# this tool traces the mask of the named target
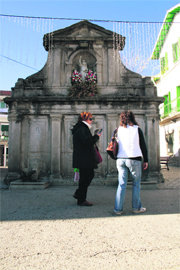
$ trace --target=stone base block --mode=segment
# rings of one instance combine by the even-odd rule
[[[15,180],[17,181],[12,181],[10,184],[10,189],[32,189],[36,190],[37,189],[44,189],[49,187],[51,183],[49,182],[51,181],[47,181],[33,182],[23,182],[20,180]]]

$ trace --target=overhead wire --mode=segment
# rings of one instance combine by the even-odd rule
[[[0,53],[0,56],[4,58],[14,62],[22,65],[35,70],[38,71],[36,68],[30,66],[18,61],[7,56],[1,55]]]
[[[105,22],[122,23],[164,23],[166,22],[158,21],[128,21],[120,20],[116,20],[94,19],[78,18],[68,18],[54,17],[38,16],[34,16],[20,15],[4,14],[0,14],[0,16],[9,17],[21,18],[38,19],[56,20],[67,20],[80,21],[84,20],[98,22]],[[175,23],[180,23],[180,22],[172,22]],[[175,13],[171,12],[173,13],[171,14],[177,14]]]

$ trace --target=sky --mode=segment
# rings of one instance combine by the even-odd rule
[[[169,0],[153,0],[149,1],[145,0],[93,0],[89,1],[81,0],[27,0],[0,0],[0,40],[0,90],[11,90],[19,78],[25,78],[40,70],[47,61],[47,53],[44,49],[43,44],[43,37],[46,33],[63,28],[78,22],[83,19],[92,20],[91,22],[99,25],[107,29],[123,34],[126,38],[126,49],[122,54],[122,58],[126,66],[132,70],[140,73],[145,76],[154,75],[153,72],[158,73],[158,68],[150,69],[147,60],[151,54],[167,11],[179,3],[179,1]],[[41,19],[23,18],[15,16],[41,17]],[[42,19],[42,17],[55,18],[57,19]],[[149,24],[144,23],[140,24],[134,22],[149,22]],[[15,17],[9,16],[2,15],[14,15]],[[130,23],[119,23],[121,21]],[[142,47],[138,47],[140,43],[142,44]],[[142,67],[138,71],[137,67]],[[153,22],[159,22],[154,25]]]

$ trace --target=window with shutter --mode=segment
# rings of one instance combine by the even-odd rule
[[[179,113],[180,109],[180,86],[178,86],[176,87],[177,91],[177,110]]]
[[[164,98],[165,98],[164,103],[164,115],[165,117],[169,115],[171,112],[171,94],[169,91],[168,95],[165,95]]]
[[[168,69],[168,55],[166,51],[164,58],[163,56],[160,60],[161,68],[161,74],[163,75]]]
[[[174,63],[177,62],[180,57],[179,54],[180,53],[179,50],[179,45],[180,45],[177,41],[175,44],[172,44],[173,56],[173,61]]]
[[[168,95],[165,95],[164,98],[165,98],[164,103],[164,116],[167,116],[168,114]]]
[[[161,74],[164,74],[165,72],[165,57],[163,57],[160,59],[161,69]]]

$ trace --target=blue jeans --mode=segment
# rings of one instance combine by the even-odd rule
[[[114,210],[117,211],[123,211],[123,207],[125,198],[126,189],[128,178],[128,171],[129,171],[133,179],[132,194],[132,206],[133,210],[138,210],[141,208],[140,189],[141,182],[142,168],[142,162],[138,160],[126,159],[117,159],[116,164],[118,172],[118,182],[119,182],[116,194],[115,202],[115,206]]]

